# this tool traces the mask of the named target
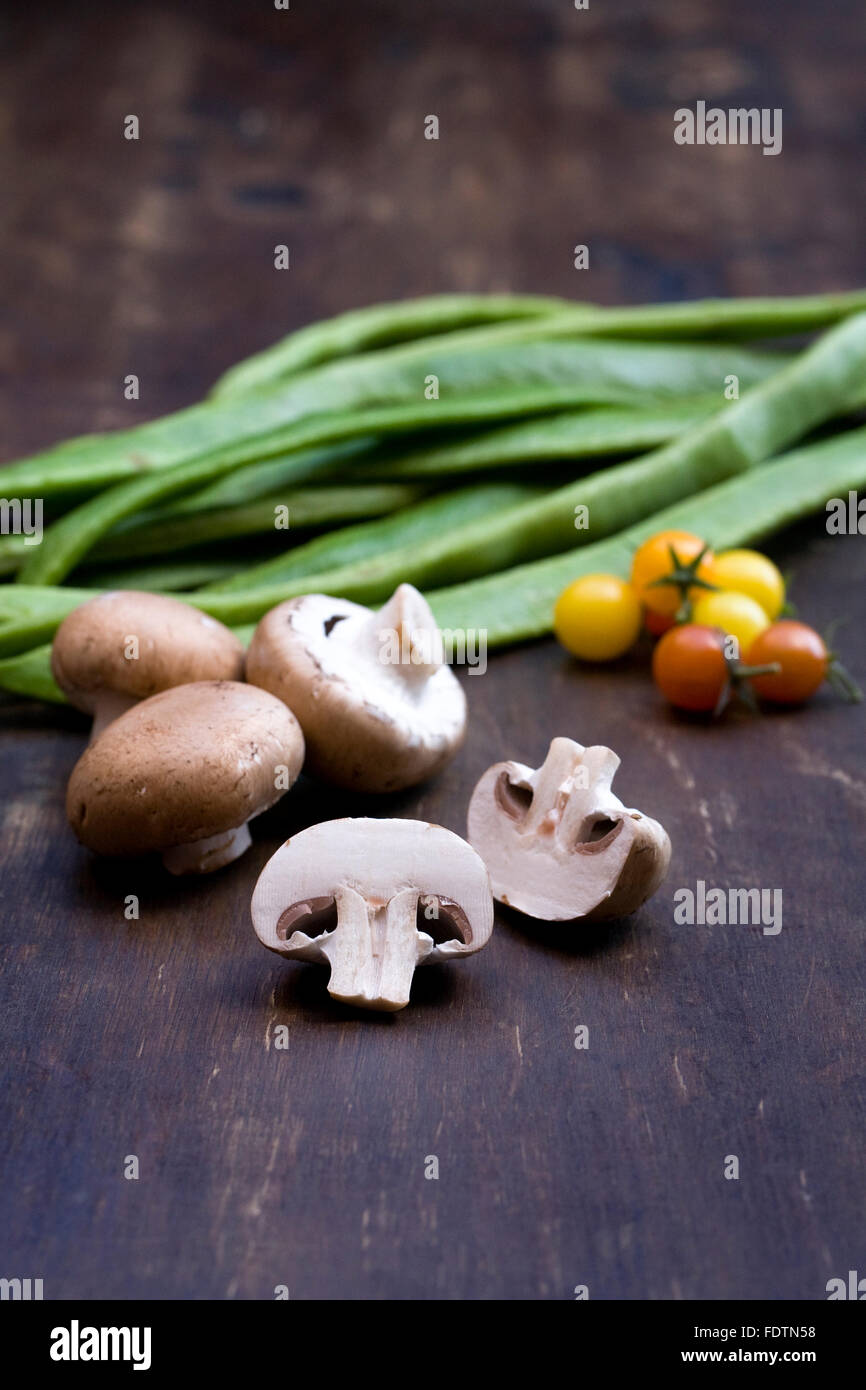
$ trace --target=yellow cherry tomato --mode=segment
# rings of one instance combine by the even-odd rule
[[[616,575],[590,574],[578,578],[560,594],[554,609],[554,632],[561,645],[574,656],[589,661],[608,661],[623,655],[636,641],[641,627],[641,607],[631,586]]]
[[[745,594],[727,590],[702,594],[693,607],[692,620],[695,624],[721,629],[725,634],[733,637],[738,641],[740,654],[746,653],[759,633],[769,626],[770,621],[765,611],[756,600]]]
[[[783,576],[773,562],[758,552],[746,549],[722,551],[712,559],[707,578],[721,590],[729,590],[748,595],[760,605],[771,621],[779,615],[785,600],[785,586]]]
[[[704,590],[688,586],[687,581],[677,582],[671,552],[675,555],[682,572],[692,569],[692,577],[707,581],[712,554],[699,537],[687,532],[672,529],[657,533],[642,544],[632,557],[631,582],[639,599],[649,612],[673,618],[687,597],[695,598]]]

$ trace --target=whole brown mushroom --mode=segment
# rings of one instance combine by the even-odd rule
[[[226,626],[177,598],[141,591],[119,590],[102,593],[78,607],[60,624],[52,644],[51,665],[56,683],[75,707],[93,716],[92,740],[112,721],[140,700],[179,685],[204,680],[243,680],[244,647]]]
[[[248,822],[274,804],[297,779],[304,759],[304,740],[296,719],[283,703],[258,688],[237,682],[194,682],[156,694],[120,716],[87,749],[74,768],[67,789],[67,817],[80,842],[98,854],[122,857],[159,852],[168,871],[178,874],[210,872],[239,857],[251,844]]]

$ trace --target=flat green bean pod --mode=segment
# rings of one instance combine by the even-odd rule
[[[419,502],[393,515],[351,527],[345,527],[315,538],[263,563],[246,569],[227,579],[208,585],[208,591],[230,592],[294,580],[339,569],[343,571],[394,552],[412,554],[420,546],[439,539],[475,522],[483,522],[517,504],[538,500],[545,490],[535,485],[500,481],[456,489]]]
[[[239,395],[327,362],[374,349],[469,327],[546,316],[576,307],[567,300],[532,296],[481,294],[445,294],[362,307],[300,328],[270,347],[240,362],[221,376],[212,389],[211,396]]]
[[[440,628],[483,630],[491,649],[542,636],[552,632],[554,604],[562,589],[584,573],[603,572],[628,577],[635,548],[655,533],[669,528],[686,530],[704,536],[717,549],[750,546],[821,508],[831,498],[866,485],[866,427],[792,452],[654,514],[619,534],[581,549],[520,566],[479,579],[426,593]]]
[[[625,338],[677,339],[774,337],[819,330],[854,312],[866,310],[866,290],[804,296],[713,299],[632,306],[610,307],[530,296],[445,295],[371,306],[306,326],[227,371],[213,387],[212,396],[246,393],[320,364],[398,342],[416,340],[447,331],[530,318],[541,319],[567,314],[583,334]]]

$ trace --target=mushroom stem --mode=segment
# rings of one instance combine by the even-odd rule
[[[94,742],[107,726],[139,702],[138,697],[109,691],[104,691],[93,702],[93,723],[89,742]]]
[[[171,847],[163,852],[162,861],[167,871],[177,876],[189,874],[206,873],[223,867],[241,856],[251,845],[249,826],[245,823],[238,827],[198,841]]]
[[[321,951],[332,968],[327,992],[334,998],[357,1007],[394,1012],[408,1005],[412,979],[416,966],[433,948],[430,938],[419,935],[416,924],[418,889],[405,889],[385,903],[365,898],[350,888],[344,886],[335,897],[338,919],[337,927],[322,944]]]
[[[407,680],[426,679],[437,672],[445,663],[441,635],[429,606],[418,591],[411,585],[401,584],[383,607],[369,619],[380,659],[396,666],[397,673]],[[382,639],[393,634],[396,638],[399,659],[396,663],[383,655],[393,649],[393,644],[386,644]]]
[[[619,758],[610,750],[587,750],[567,738],[553,738],[544,762],[531,779],[533,796],[523,828],[524,832],[533,835],[553,834],[568,815],[575,792],[589,787],[599,778],[607,777],[608,785],[619,764]],[[608,757],[607,763],[593,759],[592,751],[603,751]]]
[[[624,806],[611,790],[613,779],[620,765],[620,757],[610,749],[601,745],[594,745],[584,749],[580,759],[581,773],[577,783],[587,794],[583,796],[570,796],[562,816],[562,832],[568,844],[583,839],[585,831],[594,814],[602,818],[609,812],[608,819],[616,822],[625,812]]]

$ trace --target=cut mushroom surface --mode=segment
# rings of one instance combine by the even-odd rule
[[[439,826],[413,820],[357,818],[322,823],[296,834],[273,855],[259,878],[251,901],[252,920],[258,937],[267,948],[287,957],[330,964],[329,994],[340,1001],[368,1009],[394,1012],[408,1004],[413,973],[419,964],[458,958],[480,950],[491,936],[494,912],[488,872],[480,858],[462,838]]]
[[[52,645],[51,664],[55,681],[75,707],[94,716],[92,737],[96,738],[105,726],[140,700],[182,684],[206,680],[242,680],[245,649],[230,629],[182,600],[164,595],[127,590],[102,593],[74,610],[59,626]]]
[[[444,660],[441,638],[428,604],[411,585],[402,585],[378,613],[350,601],[312,594],[282,603],[263,618],[252,637],[247,658],[247,679],[284,700],[296,715],[305,733],[309,771],[340,786],[359,791],[388,792],[411,786],[436,774],[454,755],[463,741],[466,722],[466,701],[461,686]]]
[[[547,921],[612,918],[632,913],[657,890],[667,871],[671,850],[669,839],[661,824],[624,805],[610,788],[621,759],[604,746],[585,747],[567,738],[555,738],[543,765],[536,770],[512,760],[496,764],[484,772],[471,797],[468,818],[468,839],[488,865],[495,899],[530,916]]]
[[[191,683],[168,690],[141,702],[114,721],[84,753],[71,774],[67,792],[67,816],[80,842],[100,855],[127,856],[159,852],[168,871],[175,873],[206,873],[233,861],[250,845],[248,821],[274,804],[298,777],[304,758],[303,736],[295,718],[282,702],[255,687],[223,681]]]

